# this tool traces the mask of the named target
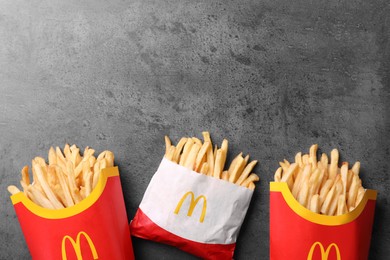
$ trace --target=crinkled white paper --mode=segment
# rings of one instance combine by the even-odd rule
[[[157,171],[154,175],[144,195],[140,208],[154,223],[166,230],[183,238],[202,243],[223,244],[230,244],[235,243],[242,223],[246,214],[253,192],[252,190],[221,180],[201,174],[197,173],[170,161],[164,158],[161,163]],[[192,216],[187,216],[188,211],[191,203],[191,196],[187,196],[184,200],[179,212],[175,215],[175,210],[182,197],[188,192],[193,192],[195,199],[202,195],[206,198],[207,203],[205,216],[203,222],[200,221],[203,205],[203,199],[200,198],[194,209]]]

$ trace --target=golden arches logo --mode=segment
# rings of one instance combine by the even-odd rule
[[[203,205],[202,212],[199,219],[200,222],[203,223],[206,213],[207,205],[207,200],[205,196],[203,195],[198,196],[196,199],[194,194],[191,190],[183,195],[181,199],[177,205],[174,212],[176,214],[178,214],[182,206],[182,205],[187,197],[190,196],[190,205],[188,211],[187,216],[192,216],[194,210],[200,199],[203,199]]]
[[[319,242],[315,242],[311,247],[311,248],[308,255],[307,260],[312,260],[314,252],[317,247],[319,247],[321,255],[321,260],[328,260],[329,255],[332,248],[334,248],[334,249],[336,253],[336,258],[337,260],[341,260],[341,257],[339,249],[337,245],[338,244],[333,243],[328,246],[326,250],[325,250],[323,245]]]
[[[81,251],[81,247],[80,243],[81,237],[82,235],[87,241],[89,246],[92,253],[93,259],[98,259],[98,255],[94,244],[92,240],[86,232],[82,231],[80,231],[77,236],[76,241],[71,237],[67,235],[63,237],[62,242],[62,258],[63,260],[67,260],[66,245],[66,241],[68,240],[71,244],[78,260],[82,260],[83,259]]]

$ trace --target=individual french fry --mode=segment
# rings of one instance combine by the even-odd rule
[[[62,152],[58,146],[57,145],[56,150],[57,159],[59,159],[63,162],[65,162],[65,158]]]
[[[9,192],[13,195],[18,193],[20,192],[19,188],[15,187],[17,186],[11,185],[9,186],[7,187],[9,188],[7,188]]]
[[[248,189],[253,190],[255,189],[255,185],[254,182],[250,182],[247,187]]]
[[[292,177],[294,173],[297,169],[298,165],[295,163],[294,163],[290,165],[287,170],[285,174],[282,175],[282,176],[281,182],[287,182],[291,177],[292,179]]]
[[[323,204],[322,205],[320,212],[323,214],[328,214],[329,210],[330,212],[330,207],[335,194],[335,186],[332,186],[332,187],[328,193],[327,192],[326,197]]]
[[[91,169],[92,169],[96,162],[96,158],[92,155],[88,158],[89,165]]]
[[[195,171],[199,171],[201,166],[202,166],[202,160],[205,158],[206,154],[210,147],[210,143],[208,142],[204,142],[201,147],[196,158],[195,163]]]
[[[182,137],[176,147],[175,152],[173,156],[173,160],[172,161],[176,163],[180,162],[179,161],[179,160],[180,152],[181,154],[183,148],[187,141],[187,138],[183,137],[183,139]]]
[[[46,176],[46,169],[47,165],[45,161],[42,157],[35,157],[34,160],[34,162],[42,167],[42,169],[44,169],[45,173],[44,171],[44,176]]]
[[[298,193],[302,186],[304,181],[309,179],[311,170],[311,165],[307,163],[303,169],[301,174],[297,175],[297,177],[296,181],[295,181],[292,189],[292,193],[295,198],[297,198]]]
[[[288,168],[290,165],[290,164],[285,158],[283,161],[287,166]]]
[[[92,187],[93,175],[92,171],[89,170],[85,175],[85,196],[83,197],[88,197],[92,191]]]
[[[82,167],[82,170],[79,176],[76,177],[77,181],[78,179],[78,184],[79,186],[83,186],[85,183],[85,177],[87,173],[91,170],[89,162],[85,162],[87,161],[80,163]]]
[[[42,188],[40,183],[36,174],[35,167],[34,169],[35,162],[36,161],[32,160],[32,167],[31,167],[33,179],[34,180],[33,184],[34,182],[34,187],[42,193],[44,193],[43,189]]]
[[[171,147],[171,141],[168,136],[165,136],[165,144],[166,146],[165,155],[168,155],[168,153]]]
[[[241,184],[249,175],[253,169],[256,164],[257,164],[257,160],[255,160],[251,162],[245,167],[237,181],[235,183],[239,185],[241,185]]]
[[[195,137],[192,137],[192,139],[194,143],[200,145],[198,146],[202,146],[202,143],[200,139]]]
[[[305,207],[307,206],[308,199],[309,193],[309,179],[308,181],[307,179],[303,182],[302,187],[297,196],[297,199],[299,203]]]
[[[244,165],[247,165],[250,157],[249,154],[245,156],[244,159]]]
[[[21,180],[20,179],[20,184],[23,189],[23,192],[26,194],[27,189],[28,185],[27,185]]]
[[[281,182],[281,179],[282,169],[280,166],[276,171],[274,175],[274,181],[277,182]]]
[[[252,182],[256,182],[259,181],[259,176],[253,173],[248,177],[248,178],[243,181],[245,182],[242,182],[241,186],[247,187],[248,184]]]
[[[335,191],[334,198],[331,202],[329,208],[329,212],[328,210],[327,215],[335,215],[337,208],[338,202],[338,198],[341,194],[343,196],[344,202],[345,200],[345,195],[343,190],[344,190],[343,184],[341,179],[339,179],[336,183],[335,187]]]
[[[344,162],[341,167],[340,171],[341,177],[343,188],[343,193],[345,196],[347,191],[348,175],[348,163]]]
[[[87,145],[84,149],[83,156],[83,160],[85,156],[89,153],[90,147],[88,146]]]
[[[317,157],[316,153],[317,153],[318,146],[319,145],[315,144],[310,147],[310,159],[309,159],[311,163],[313,168],[317,168]]]
[[[86,191],[84,190],[86,190],[84,186],[80,186],[80,188],[79,193],[81,197],[85,197],[86,195]]]
[[[49,151],[48,156],[49,165],[52,165],[57,164],[57,156],[55,151],[53,147],[50,147]]]
[[[228,171],[223,171],[221,175],[221,179],[227,181],[229,180],[229,175]]]
[[[52,164],[51,166],[48,166],[47,171],[47,181],[50,187],[53,187],[58,184],[58,180],[55,172],[55,168]]]
[[[320,195],[316,194],[312,196],[310,200],[310,204],[309,209],[314,212],[316,213],[320,213],[320,205],[319,196]]]
[[[303,167],[302,154],[301,152],[300,152],[296,154],[295,159],[295,163],[299,165],[299,167],[303,168],[301,167]]]
[[[287,172],[289,167],[289,164],[287,164],[284,162],[279,162],[280,167],[282,167],[283,172]]]
[[[302,160],[304,165],[309,164],[310,160],[309,162],[309,155],[307,154],[305,154],[302,156]]]
[[[73,200],[76,204],[80,202],[82,199],[79,192],[80,191],[78,187],[77,188],[76,179],[74,173],[74,167],[73,163],[69,160],[67,163],[67,173],[66,171],[67,176],[67,180]]]
[[[218,148],[216,144],[215,144],[213,152],[214,160],[215,161]]]
[[[72,163],[73,163],[76,168],[81,161],[81,158],[79,148],[78,149],[75,145],[71,147],[71,157]]]
[[[320,205],[322,205],[323,204],[328,193],[332,187],[333,185],[333,180],[329,179],[328,179],[323,186],[320,191],[319,197],[320,199]]]
[[[361,187],[358,189],[358,193],[355,204],[354,206],[357,207],[363,198],[365,193],[365,189],[362,187]]]
[[[359,175],[360,167],[360,162],[358,161],[356,162],[355,163],[352,168],[353,169],[351,169],[354,174]]]
[[[236,156],[232,161],[228,169],[228,173],[231,174],[231,172],[232,172],[239,157],[242,157],[243,152],[242,154],[242,152]]]
[[[347,190],[347,194],[349,191],[353,180],[353,176],[355,176],[355,175],[352,170],[349,169],[347,175],[347,184],[346,186]]]
[[[100,171],[100,165],[103,159],[97,159],[97,160],[93,168],[93,174],[94,172],[93,179],[93,184],[92,182],[93,188],[97,185],[99,179]]]
[[[63,152],[64,150],[64,154],[66,158],[66,159],[71,160],[71,152],[69,144],[65,144],[64,148]]]
[[[339,153],[337,149],[333,149],[331,152],[331,163],[329,169],[329,177],[330,179],[334,179],[335,178],[338,171],[338,167]]]
[[[325,168],[325,166],[327,167],[329,162],[328,161],[328,157],[324,152],[321,156],[321,160],[320,158],[321,163]]]
[[[52,187],[53,192],[54,194],[61,203],[66,207],[64,202],[66,199],[64,194],[59,184],[56,184],[56,185]]]
[[[192,170],[194,170],[196,158],[198,153],[202,146],[197,143],[195,143],[192,147],[190,153],[188,155],[184,164],[184,167],[188,168]]]
[[[208,143],[212,144],[211,139],[210,133],[206,131],[203,131],[202,134],[204,141],[205,142],[210,142]]]
[[[309,179],[309,199],[310,201],[311,197],[319,193],[318,192],[318,191],[320,183],[320,178],[321,178],[320,174],[320,170],[318,168],[314,170],[314,171],[311,175]]]
[[[28,166],[24,166],[21,172],[22,176],[22,183],[23,181],[26,186],[30,185],[30,179],[28,171]]]
[[[207,175],[209,166],[207,162],[204,162],[201,167],[199,172],[203,174]]]
[[[229,182],[235,183],[237,181],[238,177],[241,173],[245,166],[245,161],[243,157],[241,155],[237,160],[233,169],[230,175],[229,176]]]
[[[321,162],[320,164],[319,162],[319,168],[321,172],[322,177],[321,182],[319,189],[319,192],[325,184],[329,177],[328,168],[328,164],[326,163],[327,161],[326,162],[322,161]]]
[[[227,139],[224,139],[221,145],[221,150],[224,150],[227,154],[228,148],[228,143]]]
[[[65,172],[66,170],[66,160],[60,148],[58,147],[56,147],[57,162],[57,166],[58,164]]]
[[[222,172],[225,165],[226,160],[227,156],[228,148],[228,141],[225,139],[224,139],[221,146],[221,156],[220,160],[222,161],[220,161],[221,169],[222,169],[220,173],[219,174]]]
[[[172,161],[173,159],[174,154],[176,149],[175,150],[175,146],[171,145],[171,147],[170,147],[168,152],[165,156],[168,160]]]
[[[114,165],[114,155],[111,151],[107,151],[106,154],[105,158],[107,163],[107,166],[105,167],[113,167]]]
[[[338,199],[337,212],[336,216],[337,215],[342,215],[348,212],[347,206],[345,202],[345,198],[344,195],[339,195]]]
[[[102,169],[107,168],[107,160],[105,159],[103,159],[100,164],[99,167],[101,168],[99,169],[101,172]]]
[[[98,155],[97,160],[102,160],[104,157],[105,159],[106,153],[108,151],[104,151],[102,152]]]
[[[291,177],[291,179],[290,177],[287,181],[287,184],[290,190],[294,189],[293,188],[294,182],[294,174],[295,176],[297,171],[294,171]]]
[[[348,191],[347,204],[348,208],[351,207],[355,207],[356,203],[356,199],[358,194],[359,184],[359,179],[358,175],[354,175],[353,178],[351,186],[349,192]]]
[[[213,152],[213,147],[211,139],[209,132],[202,132],[203,137],[205,142],[209,142],[210,144],[210,146],[207,151],[207,162],[209,166],[208,172],[207,175],[209,176],[213,176],[214,166],[214,162],[215,160]]]
[[[179,163],[182,166],[184,166],[184,164],[189,153],[190,153],[191,149],[194,144],[193,140],[190,138],[188,138],[185,145],[184,146],[183,152],[180,158]]]
[[[220,149],[218,149],[215,157],[214,170],[213,177],[219,179],[222,172],[223,171],[222,158],[223,154],[222,156],[223,151]]]

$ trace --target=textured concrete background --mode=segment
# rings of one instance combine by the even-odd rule
[[[120,170],[129,219],[133,216],[151,177],[157,168],[164,151],[163,136],[167,134],[176,142],[181,136],[198,135],[208,129],[218,144],[226,137],[230,142],[230,155],[243,151],[261,162],[256,170],[262,179],[256,190],[238,241],[235,258],[240,259],[267,259],[269,255],[268,185],[279,160],[286,158],[291,160],[297,151],[307,151],[311,143],[318,143],[322,151],[329,152],[333,148],[340,149],[342,160],[350,161],[361,160],[363,185],[379,190],[370,259],[386,259],[390,254],[390,220],[388,203],[390,199],[389,159],[390,151],[390,8],[387,0],[357,1],[290,1],[286,0],[250,1],[107,1],[0,0],[0,255],[0,259],[26,259],[29,255],[6,189],[8,185],[18,183],[20,169],[36,155],[45,156],[50,146],[73,142],[83,148],[88,145],[99,151],[110,148],[115,154]],[[192,257],[172,247],[134,238],[137,259],[192,259]]]

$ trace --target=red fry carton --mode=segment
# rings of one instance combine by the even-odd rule
[[[328,216],[315,213],[307,209],[296,201],[289,189],[287,183],[281,182],[270,182],[270,260],[277,260],[293,259],[322,260],[359,260],[368,258],[377,192],[374,190],[366,190],[364,197],[358,206],[352,211],[346,214],[338,216]]]
[[[118,168],[116,167],[111,167],[102,170],[98,184],[88,197],[74,206],[65,209],[55,210],[43,208],[35,204],[30,200],[21,192],[12,196],[11,199],[21,226],[27,244],[33,259],[75,259],[79,260],[84,259],[134,259],[133,252],[125,206],[123,197]]]
[[[239,231],[247,211],[253,192],[252,190],[212,177],[197,173],[164,158],[148,186],[138,210],[131,224],[131,235],[175,246],[182,250],[195,255],[204,259],[232,259]]]

